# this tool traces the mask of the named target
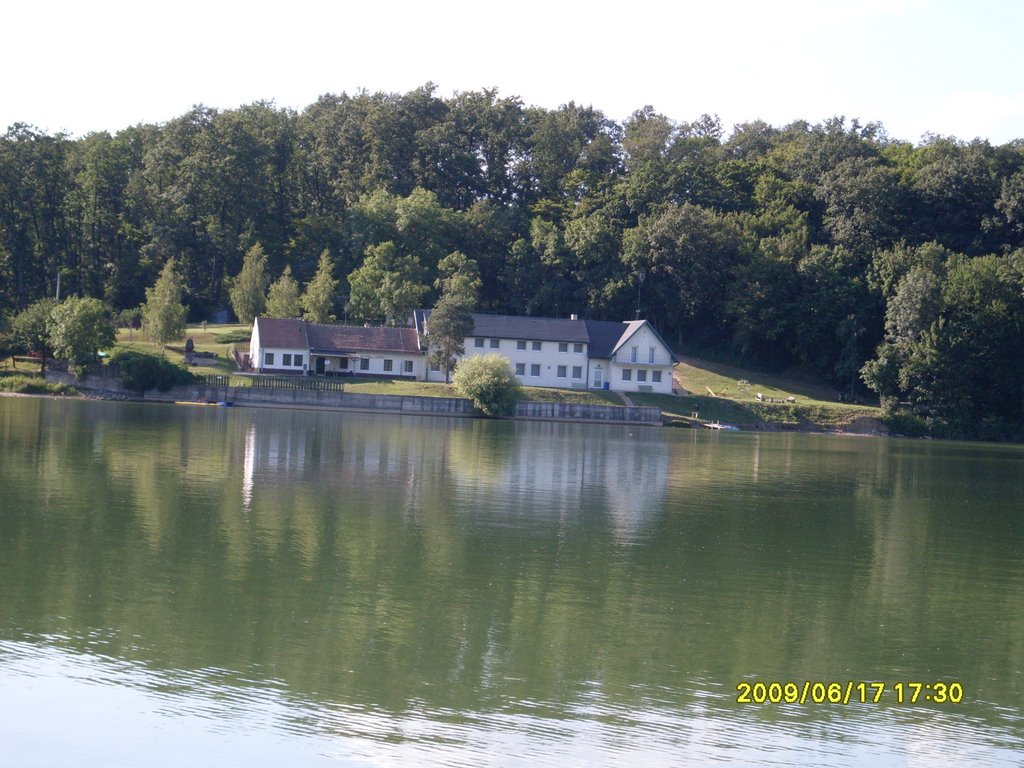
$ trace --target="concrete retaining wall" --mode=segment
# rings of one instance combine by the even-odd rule
[[[515,417],[521,419],[588,421],[615,423],[628,423],[661,424],[661,413],[659,408],[647,406],[615,406],[545,402],[521,402],[517,404]]]
[[[167,392],[149,391],[144,395],[144,400],[166,402],[182,401],[203,402],[230,402],[239,406],[272,407],[311,407],[406,414],[470,417],[476,415],[470,401],[459,398],[441,398],[338,392],[191,385],[173,388]],[[617,406],[535,402],[519,402],[514,418],[527,420],[580,421],[628,424],[662,424],[659,408],[643,406]],[[129,394],[121,387],[118,379],[90,376],[80,383],[72,374],[48,370],[46,377],[47,381],[70,384],[78,388]]]

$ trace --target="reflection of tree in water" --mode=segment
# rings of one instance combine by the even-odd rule
[[[460,509],[480,520],[500,521],[504,517],[535,517],[541,522],[557,519],[569,524],[578,524],[581,519],[606,516],[619,537],[634,537],[649,516],[657,514],[664,500],[668,476],[670,448],[667,442],[652,428],[576,425],[539,422],[523,423],[483,424],[474,430],[453,430],[449,436],[450,458],[446,467],[452,479],[452,500]]]
[[[830,441],[790,435],[735,439],[614,427],[418,419],[339,414],[39,402],[17,412],[0,402],[1,488],[0,629],[146,664],[187,680],[189,670],[223,670],[240,681],[274,678],[298,699],[403,713],[411,707],[522,712],[530,701],[553,717],[584,700],[639,707],[654,693],[669,707],[691,706],[710,685],[756,673],[825,669],[840,659],[852,669],[936,655],[965,677],[989,680],[988,700],[1019,701],[1019,604],[1024,603],[1020,521],[988,519],[983,510],[937,516],[920,504],[903,513],[892,506],[929,485],[954,500],[987,487],[976,484],[982,463],[917,463],[885,453],[883,441]],[[939,650],[922,650],[921,627],[939,621]],[[897,594],[913,595],[916,612],[890,613]],[[915,569],[892,569],[891,558],[912,559]],[[1003,497],[1020,504],[1022,490],[1002,489]],[[909,533],[913,548],[886,542]],[[863,468],[892,466],[893,478]],[[977,645],[976,626],[986,626],[984,648]],[[947,548],[952,535],[963,555]],[[985,612],[1002,605],[997,621]]]

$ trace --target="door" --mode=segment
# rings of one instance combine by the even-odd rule
[[[316,374],[320,375],[324,375],[325,371],[325,358],[319,356],[316,360],[315,369]]]
[[[593,381],[593,388],[599,389],[603,388],[603,372],[601,368],[597,368],[594,370]]]

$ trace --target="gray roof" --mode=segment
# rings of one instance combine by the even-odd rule
[[[370,351],[415,354],[421,352],[415,328],[373,327],[358,326],[307,324],[307,332],[312,352],[325,354],[332,353]]]
[[[259,328],[260,344],[265,347],[293,349],[307,349],[312,352],[325,354],[367,351],[399,353],[419,353],[420,349],[415,329],[401,328],[313,324],[300,319],[288,319],[260,317],[255,320]]]
[[[503,315],[477,313],[473,315],[474,324],[473,337],[515,339],[560,342],[585,343],[589,345],[588,353],[591,358],[610,358],[619,345],[647,321],[615,321],[581,320]],[[430,310],[418,310],[413,314],[417,332],[423,335],[429,318]]]

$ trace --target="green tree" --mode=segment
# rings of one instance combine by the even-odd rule
[[[168,341],[182,337],[185,330],[187,309],[181,302],[183,289],[180,276],[178,274],[175,261],[171,259],[165,265],[157,281],[152,288],[146,289],[146,300],[142,307],[142,327],[145,334],[165,348]]]
[[[30,305],[13,317],[10,324],[11,328],[10,332],[14,347],[23,352],[35,352],[41,355],[41,370],[45,371],[46,359],[51,353],[49,329],[51,314],[56,303],[51,299],[40,299]]]
[[[336,318],[332,312],[338,285],[338,281],[333,276],[333,263],[328,250],[324,249],[320,255],[317,271],[313,279],[307,284],[306,289],[301,298],[301,305],[304,312],[303,316],[307,321],[315,323],[332,323]]]
[[[191,372],[175,364],[164,358],[128,350],[119,350],[110,361],[119,371],[122,384],[125,388],[140,394],[152,389],[165,392],[174,386],[182,386],[194,383],[195,377]]]
[[[367,321],[384,321],[387,325],[396,326],[405,325],[412,313],[419,305],[428,288],[422,284],[422,270],[415,256],[400,256],[394,244],[389,241],[367,248],[363,265],[349,275],[350,295],[348,310],[356,319]]]
[[[114,326],[103,303],[99,299],[72,297],[56,305],[51,312],[48,328],[50,344],[55,356],[67,360],[70,364],[78,366],[97,361],[97,352],[102,348],[111,347],[115,342],[116,334]]]
[[[490,353],[483,355],[476,355],[461,360],[456,367],[453,382],[456,389],[463,396],[471,400],[476,408],[488,416],[513,416],[521,391],[521,387],[507,359],[498,353]]]
[[[456,358],[464,353],[464,339],[472,333],[474,325],[472,316],[480,286],[479,271],[475,261],[468,259],[461,252],[453,252],[439,263],[440,274],[434,285],[441,291],[441,298],[430,314],[427,330],[427,337],[430,350],[430,362],[442,366],[445,373],[445,384],[449,383],[450,372],[454,369]]]
[[[301,315],[301,307],[298,282],[292,276],[291,266],[286,266],[280,278],[270,286],[267,296],[265,314],[270,317],[281,318],[295,318]]]
[[[269,279],[267,275],[267,257],[261,244],[257,243],[246,252],[240,273],[233,278],[229,292],[230,303],[241,324],[252,325],[255,317],[263,313],[266,303],[266,295]]]

